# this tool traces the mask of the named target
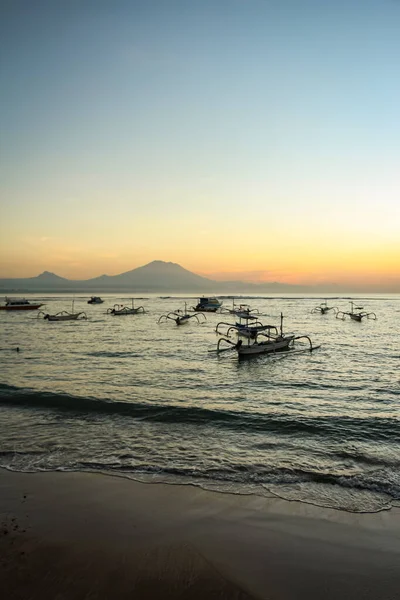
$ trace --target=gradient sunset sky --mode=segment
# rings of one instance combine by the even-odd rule
[[[216,278],[299,283],[351,283],[400,292],[400,0],[0,0],[1,116],[1,162],[0,277],[30,277],[46,270],[74,279],[124,272],[156,259],[176,262],[196,273]]]

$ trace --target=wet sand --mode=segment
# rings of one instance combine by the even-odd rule
[[[352,514],[276,499],[215,493],[188,486],[139,483],[121,478],[85,473],[46,473],[24,474],[0,470],[0,588],[5,598],[22,600],[117,599],[212,599],[325,600],[341,599],[364,600],[395,600],[400,596],[400,509],[365,515]]]

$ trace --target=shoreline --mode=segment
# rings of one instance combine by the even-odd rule
[[[376,513],[351,513],[283,499],[205,490],[195,485],[144,483],[122,476],[82,472],[47,472],[23,473],[0,469],[0,488],[1,540],[0,583],[10,598],[23,598],[22,591],[29,589],[30,598],[53,598],[62,591],[64,598],[109,598],[111,593],[110,580],[114,581],[113,598],[129,598],[136,592],[138,598],[260,598],[281,600],[355,598],[371,600],[393,600],[400,586],[400,509],[396,507]]]
[[[225,494],[240,497],[253,497],[262,498],[266,500],[286,502],[290,504],[304,504],[317,509],[345,513],[352,515],[372,515],[384,512],[389,512],[394,509],[400,509],[400,500],[392,497],[389,503],[379,508],[372,510],[352,510],[348,508],[335,506],[326,506],[310,500],[304,499],[289,498],[282,496],[266,487],[263,487],[265,494],[254,491],[237,491],[207,488],[207,482],[180,481],[174,481],[171,476],[171,481],[161,480],[150,480],[154,475],[143,473],[139,473],[143,479],[137,478],[134,473],[102,470],[95,469],[91,470],[63,470],[63,469],[27,471],[0,466],[0,473],[3,471],[28,475],[42,474],[46,473],[50,474],[61,473],[73,473],[86,474],[121,479],[144,485],[159,485],[197,488],[211,494]],[[238,485],[246,486],[247,485],[238,483]],[[149,480],[144,480],[148,477]]]

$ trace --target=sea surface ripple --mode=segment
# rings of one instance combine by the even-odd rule
[[[282,353],[239,362],[236,353],[213,354],[218,339],[214,328],[219,321],[235,321],[230,315],[208,314],[204,325],[193,320],[180,328],[172,321],[158,325],[159,315],[197,302],[195,298],[182,295],[163,299],[152,294],[136,303],[145,306],[146,314],[121,317],[106,315],[106,309],[117,303],[130,305],[127,296],[106,294],[104,305],[87,305],[85,296],[74,296],[75,310],[85,310],[88,321],[53,323],[36,318],[36,313],[0,311],[0,467],[28,472],[60,470],[99,471],[143,481],[192,484],[216,491],[279,497],[349,511],[370,513],[400,504],[400,295],[373,295],[356,298],[368,312],[375,312],[378,320],[341,321],[331,313],[326,315],[311,314],[311,309],[324,299],[317,297],[278,297],[241,299],[263,312],[262,323],[278,324],[281,311],[285,316],[285,330],[310,335],[321,348],[312,353]],[[49,294],[44,299],[47,313],[71,309],[71,295]],[[349,311],[349,298],[331,298],[327,303]],[[232,300],[224,299],[224,305],[231,307]]]

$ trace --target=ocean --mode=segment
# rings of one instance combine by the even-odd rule
[[[103,294],[104,305],[87,305],[88,296],[74,294],[74,309],[86,311],[88,320],[52,323],[36,317],[36,312],[0,312],[0,467],[17,471],[79,471],[100,472],[142,481],[193,485],[215,491],[276,497],[354,512],[374,512],[400,505],[400,295],[360,296],[355,300],[368,312],[376,312],[377,320],[350,321],[336,319],[334,314],[311,314],[311,309],[321,303],[323,297],[242,297],[235,302],[245,302],[265,315],[259,319],[264,323],[279,325],[279,313],[285,314],[284,331],[309,335],[320,348],[311,353],[263,355],[239,362],[236,351],[214,354],[218,338],[214,330],[219,321],[234,322],[233,316],[207,313],[204,324],[193,319],[179,328],[173,321],[157,324],[163,313],[196,305],[196,298],[182,295],[163,299],[153,293],[135,301],[135,306],[143,305],[147,313],[121,317],[105,314],[115,303],[129,305],[128,294]],[[71,310],[72,295],[50,294],[45,297],[38,294],[26,296],[44,302],[46,313]],[[349,298],[328,298],[328,304],[349,311]],[[231,307],[233,301],[224,297],[224,306]]]

